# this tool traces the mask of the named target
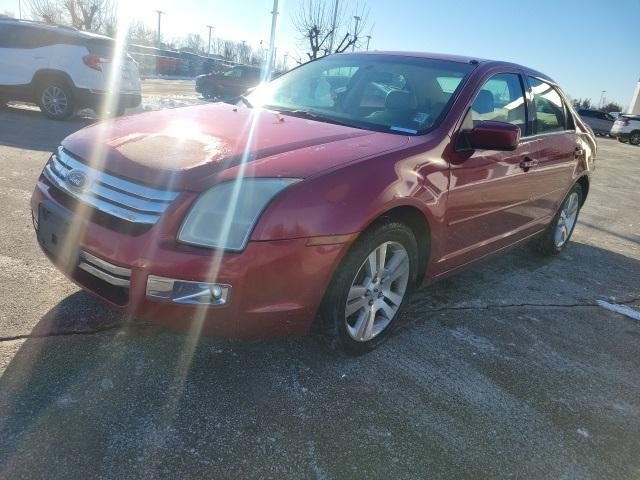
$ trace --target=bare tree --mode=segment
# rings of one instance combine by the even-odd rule
[[[364,6],[355,5],[354,10],[348,10],[345,6],[345,2],[339,3],[335,24],[333,23],[334,15],[334,1],[320,0],[300,0],[299,8],[293,15],[292,20],[295,30],[299,33],[301,45],[304,49],[309,60],[311,60],[334,53],[341,53],[354,46],[359,46],[361,39],[365,39],[368,26],[368,9]],[[355,17],[359,17],[359,21],[355,21]]]
[[[138,21],[131,24],[129,29],[128,36],[128,42],[131,43],[146,46],[154,46],[155,44],[156,32],[148,27],[143,23]]]
[[[107,33],[113,35],[117,27],[117,18],[115,12],[115,6],[112,0],[29,0],[28,4],[33,17],[48,23],[61,24],[65,24],[81,30]]]
[[[61,2],[56,0],[30,0],[28,5],[32,15],[35,19],[45,21],[43,22],[54,24],[63,24],[63,12]]]
[[[238,45],[236,42],[229,40],[223,40],[223,46],[222,53],[221,53],[225,60],[236,61],[238,57]]]
[[[205,44],[204,40],[200,34],[194,34],[190,33],[179,42],[179,44],[181,49],[187,51],[198,54],[204,54],[205,50]]]

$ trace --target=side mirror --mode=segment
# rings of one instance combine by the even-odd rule
[[[463,131],[462,133],[466,140],[468,148],[475,149],[481,149],[505,151],[513,151],[518,147],[520,136],[520,128],[516,125],[508,123],[495,121],[483,121],[471,129]]]

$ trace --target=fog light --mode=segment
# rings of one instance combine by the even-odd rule
[[[188,281],[173,279],[150,275],[147,281],[146,296],[153,298],[168,301],[172,303],[198,305],[224,305],[229,301],[231,285],[212,283]]]

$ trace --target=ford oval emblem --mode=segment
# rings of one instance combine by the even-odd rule
[[[67,175],[65,179],[66,182],[71,189],[81,192],[87,189],[89,185],[89,180],[86,174],[79,170],[71,170]]]

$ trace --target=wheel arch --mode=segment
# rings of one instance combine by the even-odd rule
[[[52,79],[61,80],[67,83],[71,89],[75,88],[75,84],[69,75],[65,72],[60,70],[54,69],[39,69],[34,75],[31,84],[34,97],[37,97],[38,91],[37,91],[40,86],[45,80]]]
[[[577,179],[576,183],[580,185],[582,191],[581,206],[585,203],[587,196],[589,192],[590,183],[587,175],[583,175]]]
[[[420,209],[412,205],[405,204],[392,207],[374,218],[362,230],[359,236],[365,233],[380,223],[394,220],[404,224],[413,232],[418,248],[417,285],[421,283],[425,275],[428,262],[431,252],[431,229],[428,219]]]

